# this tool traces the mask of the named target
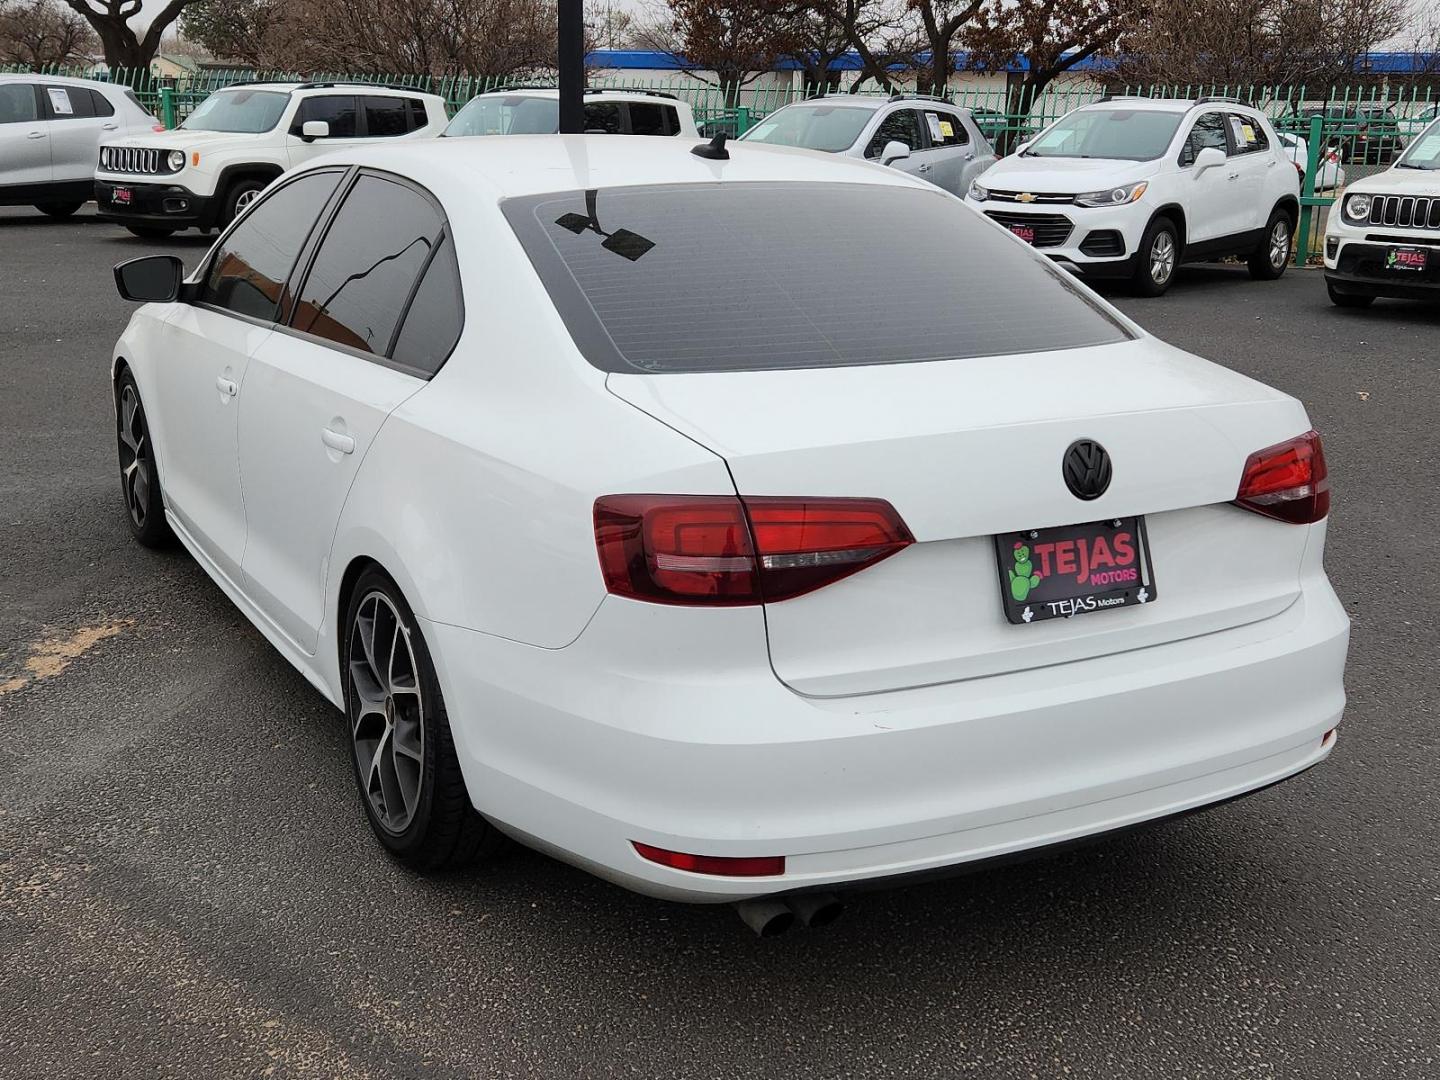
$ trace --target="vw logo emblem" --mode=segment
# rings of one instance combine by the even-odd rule
[[[1089,501],[1098,498],[1107,490],[1112,478],[1112,464],[1109,454],[1101,444],[1088,438],[1073,442],[1065,453],[1062,460],[1062,474],[1069,490],[1079,499]]]

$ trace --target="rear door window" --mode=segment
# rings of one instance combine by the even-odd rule
[[[354,138],[357,133],[357,97],[348,95],[327,95],[307,98],[302,101],[296,112],[290,134],[297,136],[302,136],[304,123],[311,121],[324,121],[329,124],[329,138]]]
[[[408,107],[405,99],[396,97],[368,96],[363,99],[365,115],[366,133],[368,137],[396,137],[404,135],[410,130],[408,118]]]
[[[392,354],[393,362],[432,376],[443,364],[459,339],[464,317],[463,297],[453,243],[447,235],[441,241],[427,268],[406,314]]]
[[[1240,114],[1229,114],[1228,121],[1235,154],[1244,154],[1267,150],[1269,143],[1262,124],[1254,118]]]
[[[938,360],[1072,348],[1126,340],[1129,332],[1046,260],[1023,249],[973,210],[941,192],[886,185],[732,182],[600,189],[509,199],[501,205],[583,355],[603,370],[654,373],[827,367]]]
[[[43,94],[49,118],[55,120],[69,120],[89,118],[95,115],[93,103],[88,89],[67,87],[43,86]]]
[[[585,130],[589,132],[613,134],[621,134],[623,128],[619,103],[607,102],[586,102],[585,107]],[[558,129],[558,110],[555,125],[548,129],[553,132]],[[547,102],[552,108],[559,109],[555,102]]]
[[[34,86],[28,83],[0,83],[0,124],[33,122],[40,118]]]
[[[945,147],[963,145],[969,143],[969,136],[960,117],[949,112],[926,110],[925,117],[931,147]]]
[[[674,109],[656,103],[630,102],[628,106],[630,120],[631,134],[647,136],[666,136],[674,133],[676,127],[667,122],[674,113]]]

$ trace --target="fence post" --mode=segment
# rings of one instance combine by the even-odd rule
[[[1321,157],[1324,119],[1322,115],[1311,116],[1307,152],[1307,163],[1301,194],[1301,204],[1298,241],[1295,247],[1295,265],[1300,268],[1307,264],[1309,255],[1313,207],[1311,202],[1314,198]]]
[[[166,129],[174,129],[177,125],[174,95],[174,89],[169,86],[161,86],[160,91],[161,121]]]
[[[736,107],[736,136],[743,135],[751,127],[751,107],[743,106]]]

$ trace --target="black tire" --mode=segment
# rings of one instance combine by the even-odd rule
[[[1343,308],[1366,308],[1374,303],[1376,296],[1368,294],[1347,292],[1339,290],[1336,286],[1327,282],[1327,292],[1332,303]]]
[[[1177,273],[1182,253],[1180,240],[1177,228],[1169,218],[1158,217],[1147,227],[1136,254],[1137,261],[1132,280],[1136,291],[1140,296],[1159,297],[1170,287]],[[1168,245],[1168,260],[1164,255]]]
[[[36,204],[36,209],[53,219],[62,220],[73,216],[84,203],[80,201],[73,202],[59,202]]]
[[[1271,215],[1267,223],[1260,243],[1249,257],[1247,264],[1251,278],[1258,280],[1275,280],[1283,275],[1293,254],[1293,242],[1294,224],[1288,214],[1277,208]]]
[[[373,832],[391,854],[416,870],[433,871],[462,867],[503,850],[507,838],[474,810],[457,758],[446,709],[428,649],[410,607],[394,582],[374,565],[362,572],[352,591],[343,625],[342,674],[345,684],[345,711],[357,788]]]
[[[133,374],[126,368],[117,380],[115,392],[118,454],[121,486],[126,508],[126,517],[132,536],[143,546],[150,548],[165,547],[173,541],[173,534],[165,518],[163,496],[142,401]]]
[[[226,191],[218,224],[223,229],[230,224],[243,208],[242,203],[246,203],[266,187],[270,181],[256,178],[243,177],[232,182]]]
[[[173,234],[177,230],[170,228],[136,225],[126,225],[127,230],[137,237],[144,239],[163,239]]]

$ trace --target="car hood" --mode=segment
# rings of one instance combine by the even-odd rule
[[[1371,176],[1356,180],[1348,187],[1348,192],[1380,193],[1399,193],[1434,197],[1440,195],[1440,170],[1421,170],[1392,168]]]
[[[123,138],[107,140],[101,144],[106,146],[157,149],[167,150],[174,149],[190,150],[229,142],[242,143],[252,143],[258,136],[244,133],[197,131],[181,129],[159,132],[151,132]]]
[[[982,185],[999,189],[1075,194],[1097,190],[1146,179],[1158,172],[1158,163],[1076,158],[1046,158],[1024,157],[1017,154],[1002,159],[984,173],[979,180]]]

